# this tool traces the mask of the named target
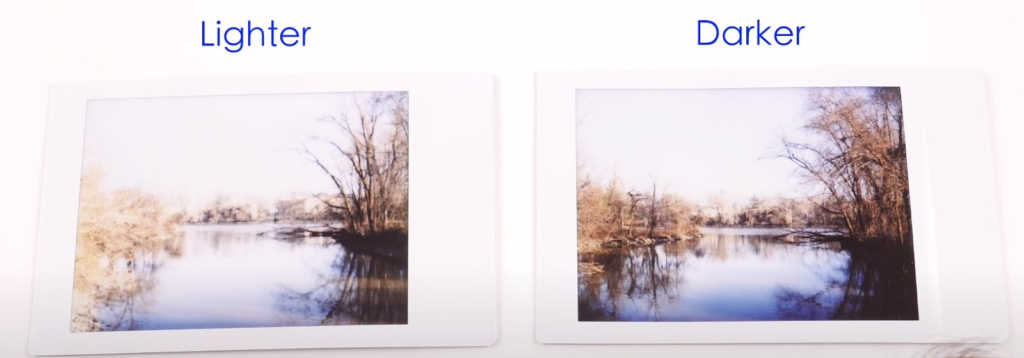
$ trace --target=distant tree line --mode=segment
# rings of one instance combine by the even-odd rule
[[[181,214],[187,223],[198,224],[243,223],[289,221],[334,221],[342,219],[336,211],[309,195],[295,195],[294,197],[282,199],[269,203],[257,202],[235,201],[222,196],[192,212]]]
[[[809,201],[790,198],[764,198],[756,196],[751,197],[747,203],[729,203],[719,196],[709,200],[707,204],[700,206],[692,220],[702,226],[713,227],[814,227],[829,226],[829,215],[815,206]]]
[[[721,196],[713,197],[704,204],[697,204],[654,184],[646,190],[624,190],[616,176],[604,182],[585,175],[577,179],[577,221],[578,234],[581,239],[597,239],[662,236],[674,236],[683,237],[695,235],[701,227],[749,227],[804,228],[830,227],[834,221],[832,215],[808,201],[790,198],[763,198],[755,196],[745,203],[729,202]]]

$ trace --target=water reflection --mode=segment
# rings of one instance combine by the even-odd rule
[[[607,250],[580,255],[581,262],[593,262],[603,266],[603,271],[580,277],[578,290],[579,320],[584,321],[760,321],[783,320],[914,320],[918,319],[912,249],[884,247],[841,247],[838,243],[820,244],[791,243],[776,239],[778,231],[759,229],[707,229],[703,238],[658,246]]]
[[[107,287],[96,291],[97,306],[95,310],[98,319],[94,322],[103,330],[137,330],[145,327],[146,319],[145,311],[152,301],[151,293],[157,282],[156,275],[161,266],[153,252],[149,251],[136,251],[121,257],[103,259],[103,265],[107,270],[99,270],[94,273],[105,273],[103,280]]]
[[[143,330],[370,324],[405,324],[407,320],[407,263],[351,251],[327,238],[312,237],[295,240],[281,240],[258,234],[275,228],[269,224],[254,225],[201,225],[180,227],[178,236],[157,248],[141,249],[119,258],[102,258],[90,278],[94,282],[102,282],[94,292],[75,292],[76,316],[91,316],[93,327],[74,329],[79,331],[98,330]]]
[[[327,274],[319,276],[316,286],[308,290],[299,290],[283,288],[277,297],[277,305],[282,311],[291,313],[289,318],[318,319],[320,325],[373,324],[407,324],[407,286],[406,265],[401,263],[345,251],[338,255]]]

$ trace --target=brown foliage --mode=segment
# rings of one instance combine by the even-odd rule
[[[660,194],[665,190],[654,184],[649,191],[632,190],[627,192],[621,189],[618,179],[614,177],[603,185],[587,175],[578,179],[577,188],[577,222],[578,238],[581,243],[596,240],[641,236],[683,236],[695,234],[697,227],[689,220],[694,212],[694,206],[680,197],[672,194]]]
[[[125,270],[123,264],[119,267],[119,262],[127,262],[130,269],[140,253],[175,235],[174,216],[164,210],[163,204],[154,196],[135,189],[122,189],[106,192],[101,189],[103,171],[95,167],[85,169],[81,180],[81,184],[75,266],[72,331],[93,331],[106,329],[99,320],[97,302],[114,300],[126,293],[140,291],[147,282],[132,269]]]
[[[909,192],[903,115],[899,88],[883,88],[845,89],[821,89],[810,94],[808,102],[812,116],[803,128],[818,140],[798,142],[783,138],[783,157],[795,163],[809,182],[818,185],[821,190],[812,200],[819,208],[833,217],[833,222],[852,236],[860,238],[883,238],[903,242],[911,238]]]

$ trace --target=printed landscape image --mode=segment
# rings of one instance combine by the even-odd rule
[[[408,94],[404,92],[377,92],[185,97],[89,101],[87,112],[73,291],[71,332],[338,325],[406,324],[408,315]]]
[[[581,90],[577,92],[578,320],[583,321],[786,321],[835,320],[918,320],[918,311],[905,134],[900,88],[787,88],[683,90]]]

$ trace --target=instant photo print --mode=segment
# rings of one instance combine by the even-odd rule
[[[496,339],[495,205],[492,82],[487,76],[407,74],[62,84],[52,86],[43,187],[37,270],[30,350],[35,355],[353,347],[484,346]],[[436,216],[457,211],[459,231]],[[458,254],[459,267],[446,264]]]
[[[537,79],[537,339],[543,343],[609,344],[682,343],[998,342],[1007,339],[1007,315],[985,76],[963,71],[748,71],[569,73],[541,73]]]

